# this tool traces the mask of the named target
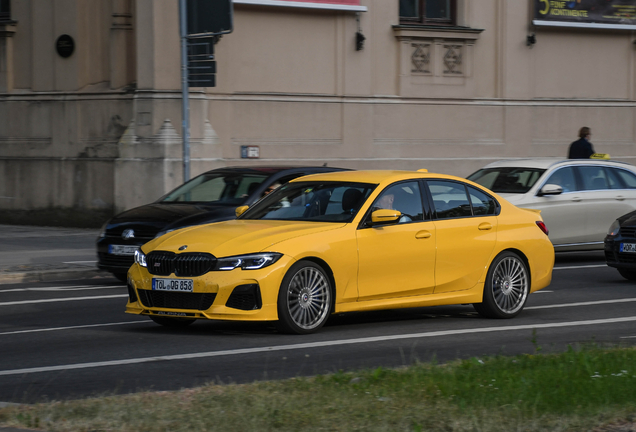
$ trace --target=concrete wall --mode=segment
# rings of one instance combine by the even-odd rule
[[[493,159],[535,156],[564,156],[581,126],[591,126],[596,150],[629,162],[636,161],[635,48],[631,31],[532,28],[530,0],[458,0],[458,29],[399,27],[398,0],[361,0],[365,13],[235,4],[234,32],[223,36],[215,47],[218,70],[216,88],[191,89],[192,176],[218,166],[272,164],[320,164],[356,168],[424,169],[465,176]],[[181,111],[178,4],[175,0],[17,0],[12,2],[13,24],[0,24],[0,217],[15,211],[64,209],[92,215],[112,213],[151,201],[182,182]],[[55,54],[54,41],[61,34],[70,34],[76,41],[76,52],[67,60]],[[259,145],[260,160],[240,159],[240,146]],[[363,50],[356,51],[355,34],[359,26],[366,38]],[[535,32],[537,43],[528,48],[525,36]]]

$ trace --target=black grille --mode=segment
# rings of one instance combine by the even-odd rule
[[[134,256],[121,256],[104,253],[98,253],[99,263],[103,265],[110,266],[125,267],[129,268],[134,262]]]
[[[625,263],[636,263],[636,253],[618,253],[618,262]]]
[[[127,284],[127,288],[130,302],[133,303],[137,301],[137,296],[135,291],[133,287],[129,284]]]
[[[250,284],[248,285],[240,285],[235,288],[226,303],[226,306],[232,308],[242,310],[253,310],[262,308],[262,303],[259,286],[256,284]]]
[[[606,261],[611,262],[617,261],[617,260],[613,251],[605,250],[605,257]]]
[[[627,237],[632,238],[636,237],[636,227],[621,227],[620,229],[620,233],[622,237]]]
[[[122,225],[111,228],[107,228],[105,234],[108,237],[116,237],[121,239],[121,235],[125,229],[134,229],[134,238],[137,239],[148,240],[152,239],[156,236],[160,229],[152,226]]]
[[[216,297],[216,293],[190,293],[162,291],[138,290],[140,300],[144,306],[149,307],[173,309],[207,310],[211,307]]]
[[[216,263],[216,259],[213,255],[206,253],[188,253],[176,254],[172,252],[162,251],[152,251],[147,256],[147,267],[150,274],[162,276],[167,276],[173,273],[178,276],[183,277],[189,277],[200,276],[210,271]]]

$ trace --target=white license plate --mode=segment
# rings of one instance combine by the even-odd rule
[[[136,250],[139,249],[139,246],[133,245],[115,245],[111,244],[108,248],[108,251],[110,254],[124,256],[130,256],[134,255]]]
[[[621,243],[620,246],[620,252],[631,253],[636,253],[636,243]]]
[[[152,278],[152,290],[167,291],[189,292],[193,292],[193,279],[166,279]]]

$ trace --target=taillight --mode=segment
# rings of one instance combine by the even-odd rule
[[[537,226],[547,235],[549,234],[549,231],[547,227],[543,221],[536,221]]]

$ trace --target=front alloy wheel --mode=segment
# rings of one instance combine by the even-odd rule
[[[510,252],[503,252],[495,258],[488,271],[485,285],[482,303],[477,303],[473,305],[480,315],[491,318],[511,318],[519,314],[523,308],[526,302],[530,288],[530,283],[528,271],[526,265],[523,261],[517,254]]]
[[[281,285],[278,298],[278,328],[285,333],[308,334],[322,327],[327,320],[331,312],[332,296],[331,284],[328,277],[322,267],[310,261],[300,261],[291,267],[285,276]]]

